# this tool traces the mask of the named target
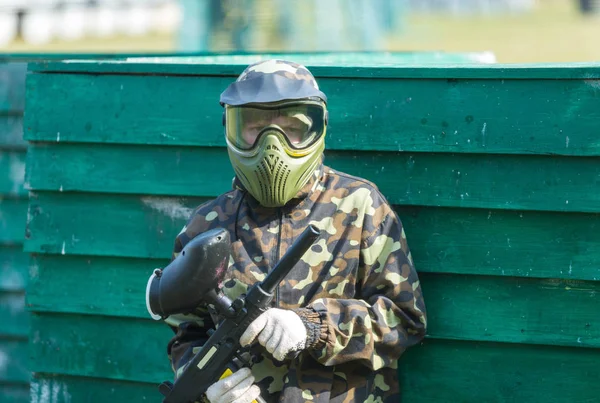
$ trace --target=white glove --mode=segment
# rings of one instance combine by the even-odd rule
[[[260,394],[260,390],[258,386],[253,384],[255,380],[249,368],[242,368],[229,376],[220,380],[209,387],[206,392],[207,399],[212,403],[249,403],[258,398]]]
[[[250,324],[246,330],[240,338],[240,345],[245,346],[250,344],[258,337],[259,342],[276,360],[283,361],[289,353],[299,351],[304,349],[306,345],[307,333],[306,327],[298,315],[294,311],[275,308],[271,308],[262,314]]]

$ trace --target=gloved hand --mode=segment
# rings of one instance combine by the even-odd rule
[[[255,380],[249,368],[242,368],[230,376],[220,380],[209,387],[206,392],[207,399],[212,403],[249,403],[258,398],[260,394],[260,390],[258,386],[253,384]]]
[[[289,353],[303,350],[306,346],[307,338],[307,331],[305,325],[298,315],[294,311],[275,308],[271,308],[262,314],[250,324],[240,338],[240,344],[243,346],[250,345],[258,336],[258,341],[276,360],[283,361]]]

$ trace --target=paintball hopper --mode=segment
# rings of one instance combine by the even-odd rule
[[[180,253],[169,265],[162,269],[155,269],[153,273],[148,280],[146,290],[146,306],[151,317],[156,320],[164,319],[170,315],[189,313],[214,296],[215,290],[219,288],[224,278],[228,265],[231,250],[229,233],[224,229],[218,228],[200,234],[189,241]]]

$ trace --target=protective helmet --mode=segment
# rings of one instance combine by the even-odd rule
[[[221,94],[220,102],[224,109],[225,135],[229,157],[238,179],[250,194],[262,205],[268,207],[282,206],[292,199],[308,181],[319,164],[323,152],[327,121],[326,96],[320,90],[314,77],[306,67],[292,62],[280,60],[266,60],[248,66],[237,79]]]

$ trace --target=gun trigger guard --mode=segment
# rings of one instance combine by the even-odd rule
[[[249,350],[249,348],[245,348],[241,349],[235,354],[234,359],[234,364],[240,368],[242,367],[246,367],[250,368],[253,366],[254,362],[254,357]]]

